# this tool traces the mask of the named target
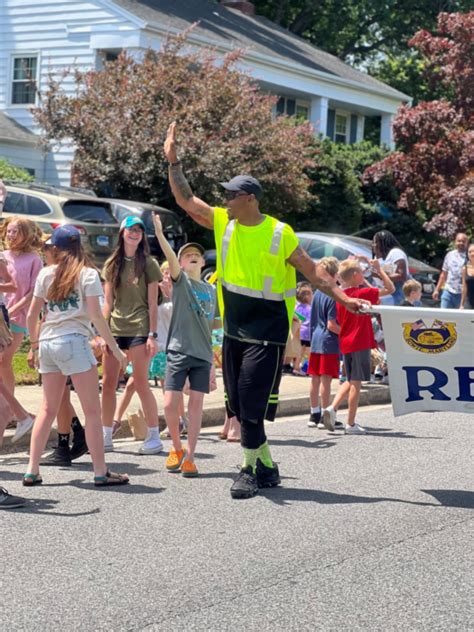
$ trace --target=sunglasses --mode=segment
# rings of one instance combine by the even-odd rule
[[[249,195],[248,193],[236,191],[232,191],[226,190],[224,194],[225,199],[228,201],[235,199],[235,198]]]

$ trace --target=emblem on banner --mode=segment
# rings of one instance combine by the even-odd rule
[[[413,323],[403,323],[403,336],[406,343],[411,347],[420,352],[437,354],[448,350],[456,343],[457,339],[456,323],[445,323],[439,320],[435,320],[430,328],[421,319]]]

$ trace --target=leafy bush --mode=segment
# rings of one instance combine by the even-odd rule
[[[35,180],[28,172],[21,168],[15,166],[10,163],[7,159],[0,157],[0,179],[5,180],[28,182]]]

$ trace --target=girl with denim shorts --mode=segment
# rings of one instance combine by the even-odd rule
[[[126,357],[119,349],[102,314],[99,298],[102,294],[102,288],[97,270],[88,265],[88,261],[81,244],[79,231],[73,225],[66,225],[54,230],[49,244],[54,247],[53,254],[56,263],[43,269],[38,276],[33,293],[33,298],[27,317],[27,323],[32,349],[39,352],[39,371],[42,375],[43,401],[32,432],[28,469],[23,478],[23,486],[39,485],[42,481],[39,471],[40,458],[47,442],[53,420],[57,415],[68,376],[70,376],[84,412],[86,424],[86,438],[94,469],[94,482],[95,486],[122,485],[129,482],[128,476],[109,472],[105,463],[98,380],[97,363],[89,345],[89,340],[93,335],[91,320],[121,367],[126,365]],[[46,316],[39,324],[39,316],[46,303]]]

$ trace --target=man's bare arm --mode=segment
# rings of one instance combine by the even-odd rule
[[[213,209],[205,202],[193,195],[192,190],[182,170],[181,165],[169,166],[169,180],[173,194],[179,206],[189,214],[192,219],[202,226],[209,229],[213,229]]]
[[[173,194],[178,204],[199,224],[204,227],[211,229],[213,228],[213,209],[203,201],[194,196],[191,188],[185,177],[177,154],[176,131],[176,122],[172,122],[168,130],[164,146],[164,153],[170,165],[169,170],[169,180]]]
[[[323,267],[318,265],[299,245],[288,259],[289,263],[309,280],[314,286],[334,299],[352,312],[358,312],[363,305],[368,303],[362,300],[349,298],[337,285],[335,281],[327,272]]]

